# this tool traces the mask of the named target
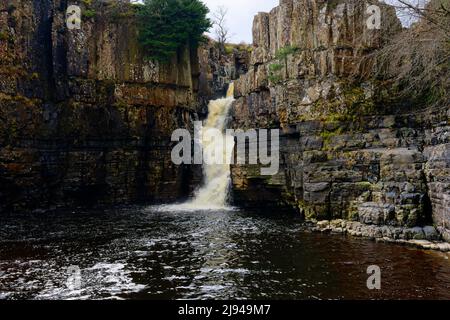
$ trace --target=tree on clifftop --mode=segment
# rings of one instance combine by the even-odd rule
[[[212,13],[213,20],[213,24],[215,27],[214,32],[216,36],[216,39],[222,51],[225,51],[225,46],[226,44],[229,40],[230,36],[230,32],[228,26],[227,28],[227,23],[226,18],[228,13],[228,9],[227,8],[223,6],[219,6],[216,11]]]
[[[211,28],[211,22],[207,17],[209,10],[204,3],[198,0],[145,0],[139,11],[139,39],[144,48],[148,58],[160,61],[168,61],[179,49],[185,45],[196,47],[203,38],[203,34]]]

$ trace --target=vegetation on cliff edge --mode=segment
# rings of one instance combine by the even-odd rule
[[[176,54],[179,49],[186,45],[196,48],[203,39],[203,34],[211,28],[211,22],[207,17],[209,10],[204,3],[198,0],[145,0],[139,11],[139,39],[145,50],[147,58],[162,61],[167,61]]]
[[[368,70],[379,79],[389,82],[393,88],[396,88],[402,98],[410,99],[430,105],[447,105],[449,100],[450,80],[449,74],[450,70],[450,6],[448,0],[432,0],[423,8],[414,6],[405,1],[400,1],[410,13],[418,18],[419,22],[388,40],[387,44],[368,58],[374,58],[374,68]]]

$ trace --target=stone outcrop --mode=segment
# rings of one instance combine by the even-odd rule
[[[450,252],[450,243],[440,241],[442,236],[435,227],[431,226],[408,228],[397,227],[385,225],[381,226],[354,221],[350,221],[339,219],[331,221],[325,220],[320,221],[315,224],[309,226],[312,231],[316,232],[338,234],[347,234],[354,237],[358,237],[369,238],[379,242],[393,243],[403,245],[414,246],[421,249],[432,250],[438,250],[444,252]]]
[[[444,142],[439,144],[438,141],[434,140],[435,145],[432,144],[426,147],[424,153],[427,159],[425,166],[425,171],[429,196],[431,201],[433,213],[432,211],[433,220],[436,226],[442,233],[446,241],[450,242],[450,159],[450,148],[448,131],[449,129],[449,123],[447,119],[447,122],[442,122],[440,126],[430,132],[436,133],[436,130],[442,133],[447,129],[447,133],[442,136]]]
[[[199,95],[205,114],[207,110],[207,105],[210,100],[225,97],[229,84],[248,72],[248,68],[250,61],[250,46],[243,44],[238,45],[232,44],[227,44],[225,48],[221,48],[219,44],[212,39],[208,39],[207,43],[201,46],[198,51],[200,71],[199,84]]]
[[[170,64],[162,65],[146,61],[138,44],[134,8],[125,1],[70,1],[82,8],[83,16],[80,30],[69,30],[66,26],[67,0],[12,0],[0,2],[0,210],[17,210],[86,204],[107,204],[137,201],[168,202],[188,195],[201,176],[200,168],[174,166],[170,158],[171,146],[170,137],[174,128],[189,127],[196,116],[199,69],[197,52],[186,47]]]
[[[264,200],[265,205],[295,207],[307,219],[312,221],[343,219],[376,229],[386,226],[403,230],[432,225],[449,241],[450,227],[449,184],[450,170],[449,106],[431,107],[397,99],[389,86],[366,77],[370,53],[384,44],[384,38],[402,29],[393,8],[374,1],[331,1],[281,0],[280,5],[268,13],[260,13],[255,17],[253,29],[254,39],[249,71],[236,82],[236,101],[233,112],[233,126],[240,129],[257,128],[281,129],[280,172],[274,176],[260,176],[259,166],[237,165],[232,168],[234,198],[237,203],[256,206]],[[366,21],[371,17],[366,10],[373,3],[381,8],[381,29],[370,29]]]

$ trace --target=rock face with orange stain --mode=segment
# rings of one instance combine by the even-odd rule
[[[197,115],[199,65],[196,49],[185,48],[169,63],[163,65],[146,60],[138,43],[134,8],[127,3],[102,1],[78,2],[83,12],[95,13],[82,16],[81,30],[69,30],[66,26],[66,0],[11,0],[0,3],[0,211],[45,208],[83,204],[108,204],[138,201],[162,202],[173,201],[189,194],[201,177],[200,167],[176,167],[170,160],[172,130],[179,128],[190,128]]]

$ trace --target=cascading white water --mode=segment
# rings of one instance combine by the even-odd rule
[[[234,145],[234,139],[226,136],[225,132],[227,123],[226,123],[229,112],[234,99],[234,84],[231,83],[227,92],[226,98],[210,101],[208,108],[209,111],[208,116],[199,135],[202,139],[198,142],[202,145],[203,151],[203,164],[204,183],[202,187],[196,191],[193,199],[183,204],[164,206],[159,208],[164,211],[186,211],[209,210],[229,210],[230,208],[227,203],[231,181],[230,162]],[[209,129],[217,129],[223,135],[218,139],[206,139],[206,133]],[[223,164],[208,164],[217,159],[216,150],[223,152],[222,156]],[[214,157],[214,159],[209,159],[209,157]]]
[[[209,112],[208,117],[203,127],[203,130],[214,129],[218,129],[222,134],[221,139],[209,141],[203,137],[202,144],[205,163],[211,163],[214,159],[208,159],[211,155],[215,155],[215,150],[221,150],[222,156],[223,164],[211,164],[213,165],[204,164],[204,186],[197,191],[193,200],[185,205],[200,209],[223,209],[227,208],[227,202],[231,180],[230,173],[230,160],[232,156],[232,151],[234,147],[234,139],[227,138],[225,134],[226,122],[231,106],[234,100],[234,84],[230,83],[226,98],[216,100],[209,102]]]

